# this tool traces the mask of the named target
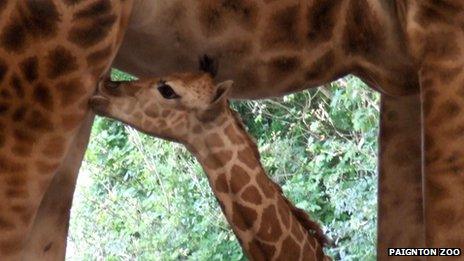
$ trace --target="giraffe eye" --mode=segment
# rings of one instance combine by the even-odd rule
[[[167,84],[163,82],[161,82],[159,86],[157,88],[161,95],[166,99],[176,99],[182,97],[175,93],[175,92],[172,88],[172,87]]]

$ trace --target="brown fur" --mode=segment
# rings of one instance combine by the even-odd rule
[[[321,229],[303,210],[297,208],[284,196],[280,187],[267,177],[261,164],[258,148],[247,131],[237,112],[231,110],[226,96],[231,85],[230,80],[216,85],[211,78],[214,74],[207,71],[204,75],[178,73],[161,79],[151,78],[120,84],[109,82],[103,83],[91,104],[97,113],[120,120],[153,136],[180,142],[193,152],[204,168],[214,192],[228,221],[231,225],[247,256],[259,258],[270,259],[278,253],[279,257],[285,259],[298,257],[307,243],[313,247],[308,252],[302,253],[303,257],[318,256],[321,260],[326,259],[321,249],[326,242]],[[284,238],[288,233],[299,239],[296,243],[292,238]],[[136,85],[137,93],[128,92]],[[202,68],[210,68],[202,61]],[[131,106],[131,110],[120,109]],[[267,244],[274,245],[270,250]],[[266,246],[260,243],[266,242]]]

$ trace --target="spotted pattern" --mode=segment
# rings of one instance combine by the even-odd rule
[[[222,7],[224,12],[228,13],[238,21],[243,28],[251,30],[256,27],[257,21],[258,9],[255,1],[245,0],[226,0],[222,2]]]
[[[267,30],[264,34],[264,36],[261,40],[263,49],[288,48],[295,48],[299,46],[302,42],[300,38],[299,29],[300,31],[299,24],[301,9],[300,5],[295,5],[276,11],[269,19],[269,25]]]
[[[35,101],[41,106],[45,109],[51,111],[53,110],[53,98],[49,88],[41,83],[39,83],[34,87],[33,94],[33,100]]]
[[[297,71],[301,66],[301,62],[299,57],[295,56],[285,56],[281,57],[277,57],[270,60],[269,66],[268,73],[274,77],[279,80],[283,79],[292,75],[292,73],[296,73]]]
[[[460,48],[458,44],[456,35],[452,32],[439,32],[435,33],[430,33],[426,40],[425,48],[424,52],[426,53],[428,59],[444,59],[453,60],[456,56],[456,55],[460,53]]]
[[[38,110],[33,110],[28,116],[26,120],[26,125],[30,130],[40,132],[49,132],[53,130],[54,128],[53,124],[49,118]]]
[[[254,152],[251,148],[248,147],[238,152],[238,154],[237,158],[242,162],[248,167],[251,169],[253,169],[257,167],[256,159],[257,159]]]
[[[0,255],[2,259],[9,259],[9,254],[14,254],[23,249],[25,228],[31,228],[33,217],[50,180],[50,175],[55,172],[68,148],[68,141],[75,133],[76,127],[81,124],[87,108],[87,101],[81,98],[88,95],[91,88],[88,81],[94,74],[95,68],[102,70],[108,66],[108,60],[113,54],[113,47],[118,45],[124,22],[120,22],[110,9],[118,9],[118,17],[122,16],[124,8],[130,1],[71,0],[6,1],[0,0],[1,25],[0,30],[0,170],[1,181],[0,192],[4,198],[0,212],[0,232],[10,232],[0,239]],[[54,252],[58,246],[47,244],[56,240],[41,243],[43,251]],[[100,46],[91,49],[99,40],[107,37],[110,32],[112,38]],[[81,81],[70,83],[72,73],[86,80],[83,85]],[[62,216],[66,222],[68,217]],[[66,133],[67,129],[73,133]]]
[[[249,256],[261,260],[268,260],[279,254],[286,258],[289,250],[299,249],[295,256],[299,256],[305,241],[309,240],[321,253],[324,240],[320,238],[314,239],[312,233],[320,235],[321,231],[317,224],[311,220],[305,212],[295,207],[283,196],[281,188],[267,176],[261,166],[259,152],[256,145],[246,131],[245,127],[236,113],[228,108],[228,103],[214,103],[209,107],[193,110],[186,104],[173,103],[174,108],[157,108],[148,122],[141,123],[139,119],[141,112],[137,109],[130,111],[125,110],[112,112],[104,111],[105,115],[118,119],[123,119],[132,126],[139,129],[146,125],[150,126],[146,131],[154,136],[166,138],[178,135],[176,127],[161,131],[166,126],[175,126],[177,120],[182,119],[188,123],[190,137],[185,138],[183,143],[199,158],[208,176],[221,208],[232,225],[240,243]],[[126,107],[130,105],[135,108],[143,108],[145,115],[148,107],[155,107],[141,99],[135,98],[125,90],[136,86],[140,89],[151,88],[152,83],[151,79],[142,79],[137,82],[123,83],[123,88],[117,87],[117,95],[109,94],[106,90],[103,94],[111,99],[117,96],[118,100],[131,100],[131,103],[120,103],[119,106]],[[187,85],[183,93],[210,98],[214,96],[215,88],[208,87],[215,83],[210,82],[200,91],[193,89],[198,78],[187,77],[185,80],[181,74],[169,79],[173,82],[182,82]],[[293,67],[284,61],[279,70],[286,70],[285,67]],[[151,94],[147,93],[143,99],[152,100]],[[282,243],[288,248],[284,252],[280,251]],[[301,246],[296,243],[293,238],[302,241]],[[208,117],[202,116],[206,110]],[[244,231],[247,237],[242,237]]]
[[[59,46],[53,50],[49,52],[47,60],[48,61],[47,72],[47,76],[51,79],[55,79],[59,77],[70,73],[78,69],[77,59],[74,56],[71,51],[62,46]]]
[[[272,245],[268,244],[267,244],[256,239],[253,239],[249,244],[249,251],[254,260],[269,260],[274,256],[277,251],[276,247]]]
[[[59,82],[55,87],[55,88],[58,92],[59,96],[60,106],[65,107],[74,105],[75,103],[79,101],[82,96],[85,95],[85,90],[82,89],[82,85],[81,81],[77,78],[75,78],[63,82]]]
[[[245,0],[225,0],[223,1],[202,1],[200,4],[199,22],[200,21],[202,31],[207,37],[216,36],[225,30],[228,25],[228,18],[234,19],[241,27],[247,30],[251,30],[255,28],[257,23],[258,11],[255,1]]]
[[[263,240],[270,242],[276,242],[280,237],[282,233],[281,225],[278,220],[277,216],[276,207],[273,205],[271,205],[265,209],[263,211],[259,230],[257,234],[258,237]]]
[[[19,129],[15,129],[13,132],[13,136],[15,140],[15,142],[21,142],[33,144],[36,142],[36,137],[35,133],[32,132],[32,130],[27,130],[23,128]]]
[[[220,147],[224,147],[224,142],[223,142],[221,137],[216,133],[211,133],[213,134],[208,135],[206,139],[206,144],[211,148]]]
[[[4,231],[10,231],[15,229],[16,227],[14,223],[4,218],[3,219],[0,215],[0,229],[2,229]]]
[[[324,55],[318,59],[311,65],[309,70],[305,73],[305,79],[309,81],[320,78],[326,75],[332,69],[336,66],[335,60],[335,56],[334,52],[331,50],[327,52]]]
[[[315,0],[312,4],[308,9],[307,13],[308,27],[306,36],[309,43],[317,43],[329,41],[333,35],[333,31],[337,22],[338,15],[336,14],[339,12],[342,0],[334,0],[330,1],[320,0]]]
[[[385,37],[384,30],[375,14],[372,10],[367,0],[360,0],[358,1],[350,1],[347,13],[345,29],[343,33],[343,50],[349,55],[358,55],[374,59],[378,59],[382,57],[378,54],[385,46]]]
[[[242,205],[236,202],[233,202],[232,207],[232,221],[234,225],[235,226],[239,229],[243,231],[250,229],[253,226],[257,219],[257,212],[253,209]]]
[[[426,0],[419,2],[420,6],[416,15],[415,20],[424,27],[428,27],[429,25],[438,23],[441,24],[452,24],[455,17],[459,14],[463,12],[463,6],[459,2],[445,1]]]
[[[63,128],[65,131],[69,131],[73,130],[79,126],[79,125],[82,121],[85,115],[84,115],[81,113],[73,113],[69,114],[63,114],[61,117],[61,124]]]
[[[25,144],[21,143],[20,144],[16,144],[12,147],[11,151],[17,156],[20,157],[27,157],[31,156],[32,150],[32,146],[29,145],[31,144]]]
[[[209,36],[216,35],[224,29],[225,23],[222,17],[221,18],[221,13],[219,7],[209,1],[205,1],[200,8],[201,12],[200,13],[199,20],[202,25],[201,27],[204,35]]]
[[[288,236],[283,242],[282,245],[282,249],[283,249],[287,250],[285,252],[281,252],[279,257],[277,257],[277,260],[299,260],[301,248],[300,247],[295,240],[291,238],[293,237]]]
[[[296,220],[293,220],[291,228],[292,234],[298,241],[302,241],[303,239],[303,234],[301,230],[300,231],[301,227],[298,224]]]
[[[113,14],[108,14],[103,16],[99,16],[91,20],[91,22],[85,23],[81,25],[77,25],[70,30],[68,37],[69,41],[70,41],[81,47],[86,48],[90,47],[95,45],[107,37],[117,20],[117,16]]]
[[[1,89],[0,92],[0,97],[4,99],[8,99],[12,98],[12,94],[11,94],[10,90],[6,89]]]
[[[242,197],[245,201],[258,205],[262,203],[262,198],[259,191],[256,187],[252,186],[248,186],[243,192],[241,195],[241,199]]]
[[[91,3],[87,6],[80,10],[76,12],[73,16],[74,19],[93,18],[107,14],[111,12],[112,10],[111,0],[99,0],[98,1]]]
[[[432,121],[434,125],[438,125],[443,123],[444,121],[448,121],[453,119],[459,115],[462,109],[461,108],[456,101],[451,100],[447,100],[437,106],[436,111],[437,109],[435,116],[434,116]]]
[[[18,20],[10,20],[8,25],[4,27],[0,35],[0,44],[5,50],[13,52],[19,52],[25,47],[27,34],[26,29]]]
[[[28,197],[29,195],[29,193],[25,187],[21,186],[12,186],[14,187],[9,187],[6,192],[6,196],[9,198],[16,199],[23,199]]]
[[[30,83],[34,82],[38,77],[38,58],[34,56],[26,59],[21,62],[20,65],[21,70],[25,79]]]
[[[20,15],[10,17],[9,24],[3,28],[1,35],[1,41],[0,43],[2,47],[11,52],[20,52],[25,48],[27,40],[31,37],[40,39],[53,37],[56,34],[60,20],[58,12],[55,5],[52,0],[45,0],[41,1],[28,1],[24,2],[24,9],[18,9],[16,13]],[[16,8],[22,8],[19,4]]]
[[[0,241],[0,253],[7,255],[10,255],[19,252],[21,249],[21,245],[22,241],[21,238],[17,237],[14,237],[7,241]]]
[[[409,138],[405,138],[403,139],[398,139],[398,141],[395,145],[398,149],[400,151],[405,152],[400,154],[400,153],[392,155],[391,157],[391,161],[398,166],[403,167],[405,167],[411,165],[421,154],[420,148],[419,146],[415,146]],[[407,155],[406,157],[404,156]]]
[[[107,62],[107,61],[110,57],[112,55],[112,51],[113,49],[111,45],[108,46],[100,50],[94,52],[88,55],[86,59],[88,67],[89,66],[94,66],[99,64],[103,62]]]
[[[60,15],[55,5],[52,0],[43,0],[39,1],[25,1],[28,11],[29,12],[22,13],[21,19],[23,25],[25,29],[35,37],[43,38],[46,37],[51,37],[55,35],[57,31],[60,20]]]
[[[217,192],[224,193],[228,193],[229,191],[229,187],[226,174],[225,173],[221,173],[220,175],[219,173],[214,183],[214,186]]]
[[[207,159],[209,160],[205,161],[205,167],[213,170],[218,169],[223,167],[224,162],[228,162],[232,155],[232,152],[230,151],[220,151],[222,152],[215,153],[213,157]]]
[[[18,98],[23,98],[25,97],[25,90],[24,90],[22,82],[20,78],[17,74],[12,74],[12,75],[10,79],[10,86],[14,91]]]
[[[247,58],[248,54],[249,56],[253,50],[252,42],[248,39],[235,39],[232,41],[228,41],[222,45],[216,50],[211,50],[211,51],[217,59],[221,59],[221,61],[231,62],[236,61],[241,61]]]
[[[244,186],[250,182],[250,177],[245,170],[241,167],[237,165],[234,165],[231,170],[231,171],[230,186],[232,192],[234,193],[238,193]]]
[[[259,175],[256,177],[256,181],[261,190],[267,198],[273,198],[273,197],[275,194],[275,192],[271,185],[269,180],[268,179],[265,175]]]
[[[8,111],[10,107],[7,103],[0,103],[0,116],[5,115]]]
[[[277,206],[279,215],[281,220],[284,227],[288,229],[290,225],[290,211],[288,207],[282,199],[278,199],[277,202]]]
[[[35,166],[39,174],[46,174],[50,173],[54,171],[59,167],[59,163],[51,163],[39,160],[35,162]]]
[[[0,16],[3,10],[5,10],[6,7],[8,2],[7,0],[0,0]]]
[[[237,145],[243,143],[244,141],[238,134],[237,136],[234,126],[231,124],[225,128],[225,134],[227,138],[228,138],[231,143]]]
[[[2,83],[3,79],[4,79],[6,74],[8,70],[8,67],[6,63],[0,58],[0,83]]]
[[[26,168],[24,164],[17,161],[13,159],[5,157],[0,155],[0,172],[4,174],[12,174],[19,173],[23,172]],[[5,179],[6,185],[7,183],[9,186],[13,186],[17,185],[25,183],[24,182],[23,178],[19,175],[15,177],[9,176],[8,177],[10,178]]]

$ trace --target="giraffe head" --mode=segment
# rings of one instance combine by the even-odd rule
[[[186,142],[187,134],[199,131],[194,129],[210,125],[226,117],[229,112],[227,97],[228,92],[233,82],[229,80],[219,83],[214,82],[215,68],[206,57],[202,59],[200,66],[205,71],[196,73],[176,73],[165,77],[147,78],[134,81],[122,82],[105,81],[100,83],[97,93],[91,100],[91,106],[97,114],[116,119],[134,127],[150,135],[183,143]]]

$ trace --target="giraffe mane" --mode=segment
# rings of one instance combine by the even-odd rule
[[[331,242],[323,232],[319,224],[310,218],[308,214],[303,210],[302,209],[295,206],[282,194],[282,191],[279,185],[280,192],[285,201],[289,207],[293,214],[297,219],[300,224],[315,237],[322,247],[323,246],[331,244]]]

